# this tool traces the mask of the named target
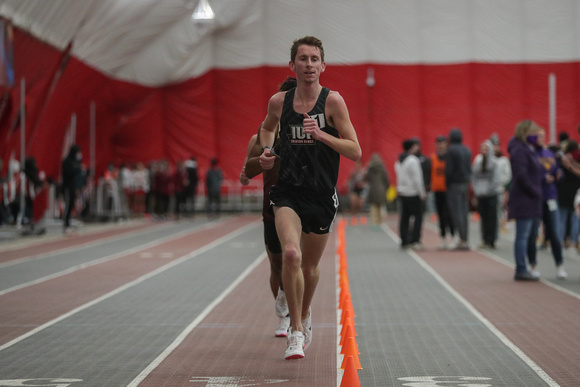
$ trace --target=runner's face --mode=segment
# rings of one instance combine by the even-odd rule
[[[296,58],[294,62],[290,62],[290,67],[296,74],[297,79],[304,81],[307,83],[313,83],[318,81],[321,73],[324,72],[325,64],[321,59],[319,50],[316,46],[302,45],[298,47]]]

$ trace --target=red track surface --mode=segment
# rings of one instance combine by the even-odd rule
[[[156,226],[156,223],[146,222],[120,228],[115,226],[105,230],[81,234],[68,238],[62,238],[46,241],[40,240],[28,246],[5,250],[0,253],[0,263],[3,263],[18,259],[25,258],[52,253],[62,250],[80,246],[104,240],[104,239],[117,237]]]
[[[309,387],[336,386],[337,323],[335,245],[334,238],[330,238],[320,265],[321,277],[312,305],[314,339],[304,359],[288,361],[284,359],[286,339],[274,337],[274,330],[278,322],[274,312],[274,300],[268,286],[269,266],[266,259],[192,331],[180,345],[139,385],[144,386],[203,386],[212,381],[224,384],[236,382],[238,386],[262,386],[277,381],[284,386]]]
[[[81,269],[65,275],[11,292],[0,296],[0,319],[3,323],[0,327],[0,346],[28,332],[33,329],[116,289],[181,257],[190,253],[194,250],[212,242],[216,239],[256,220],[252,217],[239,217],[226,222],[179,237],[139,251],[124,255],[109,261]],[[55,243],[53,248],[58,249],[64,246]],[[147,258],[143,258],[143,253],[147,253]],[[161,254],[171,252],[171,255]]]

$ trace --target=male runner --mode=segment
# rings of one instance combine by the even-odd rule
[[[293,42],[289,67],[296,75],[298,87],[287,92],[280,92],[271,97],[268,106],[268,111],[260,133],[260,141],[264,151],[260,157],[260,165],[265,169],[271,169],[278,153],[280,158],[280,168],[277,183],[270,190],[270,200],[274,208],[276,229],[281,242],[283,258],[282,275],[291,321],[285,355],[286,360],[304,358],[304,350],[309,346],[312,336],[310,305],[319,279],[318,265],[328,239],[331,226],[336,214],[338,203],[335,187],[337,183],[340,154],[356,162],[361,158],[361,149],[344,100],[338,93],[322,87],[318,80],[325,69],[324,52],[321,40],[311,36],[306,36]],[[280,125],[280,149],[272,152],[276,129]]]

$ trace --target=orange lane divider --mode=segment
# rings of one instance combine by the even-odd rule
[[[340,387],[359,387],[361,386],[358,374],[358,370],[362,369],[359,357],[359,349],[356,340],[357,335],[354,322],[355,314],[351,298],[348,271],[345,230],[348,220],[343,218],[338,224],[337,233],[337,254],[339,262],[339,267],[338,271],[340,292],[338,303],[338,309],[342,310],[340,322],[341,327],[339,345],[341,346],[340,355],[344,355],[340,369],[344,371],[342,377]],[[350,221],[354,226],[358,223],[353,216]],[[364,220],[359,223],[366,224],[366,217]]]
[[[356,340],[356,337],[352,324],[348,324],[343,327],[344,328],[342,333],[340,334],[342,335],[341,340],[339,344],[340,345],[342,346],[341,353],[341,354],[345,354],[346,350],[345,346],[346,342],[349,338],[353,338]],[[355,340],[355,344],[358,349],[358,344],[357,346]],[[348,319],[347,322],[350,322],[350,319]],[[357,351],[357,356],[358,354],[358,350]]]
[[[357,337],[358,335],[355,328],[354,323],[351,317],[347,317],[343,326],[342,327],[341,332],[341,336],[343,336],[347,334],[347,329],[349,326],[352,330],[352,336]]]
[[[358,371],[355,364],[354,358],[351,356],[347,356],[345,359],[346,365],[344,369],[344,372],[341,384],[341,387],[361,387],[360,381],[358,375]]]
[[[356,369],[358,370],[362,369],[362,367],[359,359],[356,340],[354,337],[349,337],[346,342],[345,348],[344,360],[340,368],[344,370],[346,366],[346,361],[348,357],[352,357],[354,360]]]

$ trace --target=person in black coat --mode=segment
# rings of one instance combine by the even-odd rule
[[[447,190],[447,200],[450,211],[452,223],[460,238],[457,245],[453,247],[457,250],[469,250],[468,237],[468,213],[469,209],[468,194],[469,183],[471,179],[471,163],[472,153],[462,142],[462,132],[457,127],[450,130],[449,136],[450,144],[447,151],[445,167],[445,175]]]
[[[82,154],[79,145],[72,145],[67,156],[62,163],[62,189],[65,202],[64,225],[63,231],[66,233],[70,230],[70,222],[72,211],[75,204],[78,184],[81,179],[81,166]]]

